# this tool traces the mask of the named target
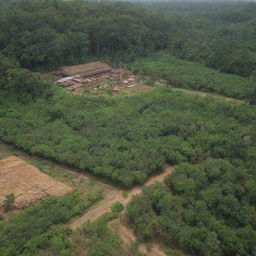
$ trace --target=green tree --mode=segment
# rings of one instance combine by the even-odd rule
[[[4,206],[6,211],[10,211],[12,208],[15,201],[15,196],[12,192],[12,194],[7,194],[4,201],[3,200]]]

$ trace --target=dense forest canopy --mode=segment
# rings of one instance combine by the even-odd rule
[[[125,187],[144,183],[149,176],[162,171],[167,162],[175,167],[173,172],[164,182],[145,189],[143,194],[135,197],[128,208],[129,216],[141,241],[159,237],[169,247],[175,246],[192,255],[226,256],[233,255],[251,256],[255,254],[256,234],[255,218],[256,178],[256,107],[251,103],[255,103],[256,86],[256,5],[236,3],[147,3],[140,5],[128,3],[114,3],[50,0],[21,0],[12,2],[0,1],[0,139],[29,152],[103,176]],[[92,199],[82,206],[78,194],[66,198],[46,200],[43,204],[31,208],[4,224],[0,222],[0,255],[43,255],[42,247],[64,245],[63,255],[72,255],[67,237],[71,230],[54,225],[64,223],[77,215],[99,198]],[[106,59],[112,63],[129,62],[130,69],[148,80],[149,86],[162,79],[168,80],[166,87],[159,86],[150,92],[130,97],[100,96],[71,96],[33,71],[49,70],[64,65],[87,62],[93,59]],[[171,90],[173,86],[216,93],[244,100],[238,104],[211,97],[202,97]],[[100,242],[98,226],[94,241]],[[94,232],[94,227],[89,225],[86,232]],[[105,238],[112,238],[106,230],[105,222]],[[105,255],[100,251],[92,256]]]
[[[221,158],[227,158],[232,161],[241,158],[241,165],[250,165],[254,162],[251,155],[254,149],[255,109],[248,106],[237,106],[212,100],[196,98],[173,92],[169,88],[130,98],[112,98],[107,96],[93,97],[73,97],[57,91],[52,97],[38,100],[25,105],[12,101],[5,92],[1,92],[0,133],[0,138],[7,142],[12,143],[33,153],[54,159],[64,163],[68,163],[85,170],[90,170],[97,174],[105,176],[126,186],[130,186],[136,183],[143,183],[149,175],[157,171],[161,171],[165,163],[178,164],[184,162],[198,163],[208,157]],[[242,140],[246,136],[252,136],[249,142]]]
[[[135,230],[142,240],[161,236],[169,246],[178,245],[186,252],[192,255],[244,255],[249,256],[255,253],[256,230],[255,221],[256,210],[255,207],[255,188],[256,184],[255,175],[255,166],[249,169],[245,167],[239,166],[236,163],[232,164],[226,159],[215,159],[209,158],[201,164],[194,165],[188,164],[183,164],[176,168],[174,173],[167,177],[165,181],[165,185],[156,185],[144,190],[144,194],[133,199],[128,208],[129,213],[135,224]]]
[[[166,46],[167,39],[167,22],[159,16],[130,3],[106,3],[99,4],[76,1],[46,0],[21,0],[2,8],[0,12],[0,50],[4,54],[17,59],[23,67],[35,70],[40,69],[48,69],[60,66],[66,64],[82,62],[87,60],[95,56],[103,55],[112,56],[121,54],[123,60],[131,60],[137,55],[143,55],[153,50],[159,50]]]
[[[146,3],[144,6],[155,11],[160,15],[164,15],[170,22],[168,48],[170,52],[177,57],[200,62],[207,66],[212,67],[224,72],[238,74],[242,76],[248,76],[252,75],[256,68],[256,33],[255,29],[256,23],[256,4],[252,2],[247,4],[238,2],[232,3],[221,2],[216,3],[214,1],[203,3],[186,2],[176,3],[165,2],[155,3]]]
[[[255,95],[256,97],[256,84],[254,80],[241,77],[239,75],[223,73],[207,67],[199,63],[179,59],[171,55],[165,53],[137,60],[130,64],[129,66],[132,71],[142,76],[150,76],[152,81],[156,81],[160,79],[165,79],[170,84],[176,87],[221,94],[230,97],[249,100],[252,104],[256,102]]]
[[[252,76],[256,66],[256,34],[255,30],[256,18],[256,3],[206,2],[202,3],[184,2],[147,2],[138,5],[126,2],[94,2],[51,0],[21,0],[19,1],[3,2],[0,12],[0,52],[17,59],[23,67],[35,70],[49,69],[63,65],[88,61],[96,56],[111,58],[112,60],[126,62],[151,53],[155,50],[168,49],[169,52],[177,57],[188,60],[197,61],[205,65],[224,72],[237,74],[243,76]]]

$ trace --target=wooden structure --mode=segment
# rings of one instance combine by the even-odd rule
[[[69,66],[63,67],[56,71],[57,74],[63,76],[63,77],[72,76],[76,76],[87,77],[111,72],[112,68],[107,64],[102,62],[91,62],[93,63],[84,64],[73,66]]]

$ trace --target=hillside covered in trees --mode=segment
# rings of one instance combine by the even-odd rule
[[[136,5],[128,3],[97,3],[77,1],[45,0],[36,1],[32,0],[16,1],[10,5],[5,5],[0,11],[0,51],[6,55],[17,59],[23,67],[35,70],[49,70],[65,64],[77,63],[87,61],[94,57],[101,56],[105,56],[112,57],[121,55],[120,60],[125,61],[132,60],[136,56],[145,54],[155,50],[159,50],[166,46],[167,38],[167,22],[159,16],[147,11]]]
[[[246,3],[236,2],[215,1],[202,3],[190,1],[186,2],[174,3],[167,2],[153,3],[145,3],[145,6],[155,11],[160,15],[164,15],[168,20],[170,25],[169,30],[170,36],[168,42],[168,48],[171,54],[179,58],[200,62],[205,65],[219,70],[224,72],[241,75],[246,77],[254,74],[256,67],[256,34],[255,30],[256,20],[256,4],[253,2]]]
[[[48,0],[0,1],[0,140],[13,145],[34,155],[79,168],[82,173],[88,172],[107,179],[116,185],[127,188],[144,183],[150,176],[162,172],[166,164],[174,165],[174,170],[164,181],[146,188],[142,194],[135,197],[127,208],[129,219],[140,241],[148,241],[157,238],[167,247],[178,249],[165,252],[174,255],[207,255],[226,256],[233,255],[250,256],[256,253],[256,200],[256,110],[255,106],[256,84],[256,33],[255,29],[256,5],[252,3],[145,3],[138,5],[133,3]],[[56,251],[52,255],[74,255],[69,237],[72,231],[61,226],[99,200],[99,196],[89,198],[84,203],[77,193],[60,199],[49,199],[18,214],[9,220],[0,221],[0,255],[46,255],[45,248],[49,247]],[[66,65],[89,62],[96,59],[104,60],[114,65],[122,64],[136,74],[146,84],[153,87],[151,91],[131,96],[102,95],[98,96],[87,95],[75,96],[69,94],[37,72],[44,72]],[[85,225],[81,233],[91,247],[90,256],[103,256],[106,251],[112,256],[118,255],[114,248],[121,248],[119,239],[107,230],[107,220],[98,223]],[[204,97],[174,90],[173,87],[218,94],[223,98],[208,96]],[[224,95],[236,99],[229,102],[223,100]],[[102,235],[107,245],[101,242]]]

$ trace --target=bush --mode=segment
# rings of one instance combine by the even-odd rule
[[[118,201],[114,203],[113,203],[111,207],[112,212],[113,216],[118,217],[121,212],[123,211],[124,207],[122,203]]]
[[[68,242],[65,237],[70,234],[71,230],[69,228],[56,226],[56,225],[66,223],[73,217],[83,212],[87,208],[91,206],[97,200],[96,196],[92,201],[89,200],[81,201],[79,194],[74,193],[61,198],[49,197],[37,205],[31,206],[26,209],[21,213],[11,218],[7,223],[3,223],[0,228],[0,256],[33,255],[37,256],[40,255],[41,250],[52,245],[52,250],[57,253],[54,255],[72,255],[70,254],[64,253],[68,246]]]
[[[5,211],[9,211],[11,210],[15,200],[15,196],[13,193],[11,194],[6,195],[6,197],[3,203],[4,203]]]
[[[254,87],[253,82],[248,79],[235,75],[221,73],[213,69],[205,67],[204,65],[193,62],[186,61],[178,59],[171,55],[160,55],[136,61],[128,67],[137,73],[147,75],[152,79],[163,79],[167,80],[169,84],[173,85],[174,87],[190,89],[220,94],[225,96],[242,99],[247,99],[251,98],[251,93]]]

